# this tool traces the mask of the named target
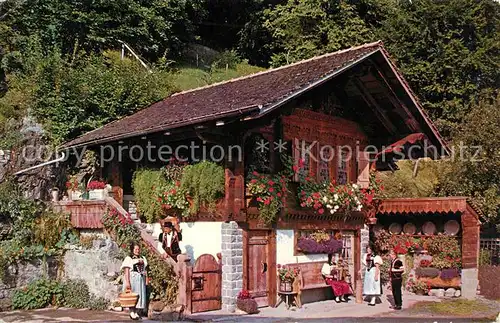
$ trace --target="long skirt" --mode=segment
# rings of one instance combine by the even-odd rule
[[[139,296],[136,306],[137,309],[145,309],[146,307],[146,277],[134,271],[130,271],[130,283],[132,292],[138,294]],[[122,290],[125,291],[126,287],[125,286],[125,281],[124,281]]]
[[[363,295],[370,296],[379,296],[383,293],[382,292],[380,277],[378,281],[375,281],[376,268],[372,267],[370,270],[365,272],[365,274],[363,286]]]
[[[326,278],[326,283],[331,286],[335,296],[340,296],[353,294],[352,293],[350,286],[344,281],[336,281],[330,278]]]

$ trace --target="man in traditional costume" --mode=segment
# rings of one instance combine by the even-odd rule
[[[177,262],[177,258],[180,253],[181,255],[181,250],[179,246],[179,241],[182,241],[182,232],[177,224],[175,228],[171,222],[164,222],[163,232],[159,236],[159,240],[162,244],[162,247],[165,252],[165,257],[170,256],[173,260]]]
[[[398,257],[395,251],[391,249],[390,254],[391,260],[390,275],[392,292],[394,299],[395,304],[394,309],[398,310],[402,310],[402,277],[404,270],[404,266],[402,261]]]

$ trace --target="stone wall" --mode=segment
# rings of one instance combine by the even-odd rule
[[[228,223],[222,223],[221,227],[222,241],[221,245],[222,253],[222,310],[230,312],[234,312],[236,308],[236,303],[237,297],[243,286],[243,232],[236,222],[230,222]]]
[[[27,285],[31,282],[47,276],[52,279],[57,278],[58,270],[58,260],[49,256],[45,262],[39,259],[31,261],[25,261],[19,262],[8,267],[0,281],[0,311],[10,310],[11,305],[11,297],[16,289]]]
[[[64,278],[69,279],[83,279],[87,284],[91,293],[105,298],[111,301],[116,300],[122,286],[116,280],[119,275],[122,260],[116,258],[119,250],[118,246],[107,238],[106,240],[95,240],[92,250],[80,250],[76,249],[67,251],[64,257]]]

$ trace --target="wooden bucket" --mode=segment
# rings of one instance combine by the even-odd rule
[[[139,295],[135,293],[131,292],[131,290],[128,290],[119,294],[119,301],[122,307],[127,307],[127,308],[131,307],[135,307],[139,297]]]

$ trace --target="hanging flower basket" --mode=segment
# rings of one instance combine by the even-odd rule
[[[300,237],[297,242],[297,249],[302,252],[308,254],[319,254],[323,253],[330,254],[341,253],[343,246],[342,240],[338,240],[333,237],[331,237],[327,240],[318,241],[310,237]]]

